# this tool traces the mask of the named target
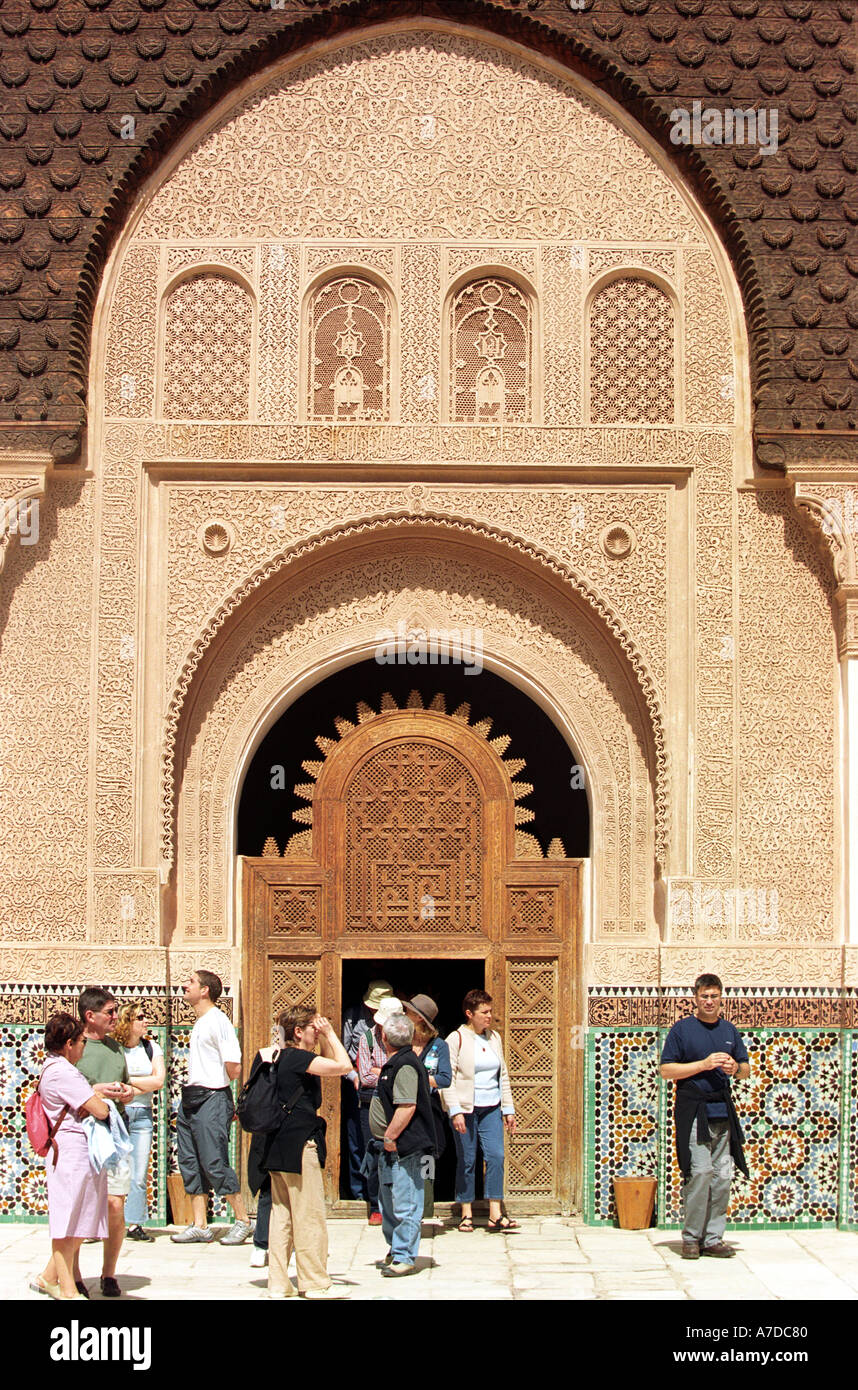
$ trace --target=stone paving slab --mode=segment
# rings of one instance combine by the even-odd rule
[[[355,1301],[616,1301],[720,1301],[726,1303],[751,1300],[851,1301],[858,1298],[858,1233],[830,1231],[728,1231],[727,1238],[739,1251],[733,1261],[682,1261],[678,1233],[653,1230],[635,1233],[585,1226],[574,1218],[523,1218],[519,1233],[491,1237],[480,1227],[472,1234],[426,1225],[418,1275],[398,1281],[383,1279],[376,1264],[386,1252],[381,1231],[353,1218],[329,1222],[330,1272]],[[128,1301],[265,1300],[267,1271],[249,1268],[250,1247],[176,1246],[169,1241],[169,1229],[157,1232],[154,1244],[124,1243],[117,1274]],[[27,1273],[43,1268],[49,1249],[47,1226],[0,1225],[0,1299],[48,1302],[26,1288]],[[100,1250],[94,1245],[83,1248],[82,1265],[95,1301],[102,1301],[98,1292]]]

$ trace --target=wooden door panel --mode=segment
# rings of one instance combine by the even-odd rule
[[[482,957],[504,1043],[517,1108],[518,1132],[508,1146],[507,1187],[511,1198],[534,1210],[568,1206],[580,1165],[580,1068],[563,1044],[581,1013],[580,864],[566,860],[514,860],[515,791],[500,756],[465,721],[426,710],[388,712],[346,734],[327,753],[312,796],[312,855],[298,858],[244,860],[244,941],[245,1031],[256,1047],[269,1043],[272,1019],[289,1003],[314,1004],[340,1026],[343,958]],[[323,1085],[323,1112],[328,1122],[327,1195],[336,1205],[339,1185],[340,1086]]]

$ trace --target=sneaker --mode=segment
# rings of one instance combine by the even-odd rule
[[[413,1264],[391,1263],[380,1270],[383,1277],[392,1278],[404,1277],[416,1273],[416,1266]]]
[[[265,1268],[268,1264],[268,1251],[260,1247],[254,1246],[251,1256],[250,1263],[250,1268]]]
[[[699,1258],[700,1254],[699,1245],[697,1241],[683,1241],[682,1245],[681,1258],[688,1260],[695,1260]]]
[[[154,1242],[155,1238],[139,1224],[129,1227],[126,1233],[126,1238],[135,1241],[150,1242]]]
[[[253,1235],[255,1230],[255,1224],[251,1222],[236,1221],[222,1238],[221,1244],[225,1246],[235,1246],[243,1244],[248,1237]]]
[[[384,1223],[380,1212],[372,1212],[368,1219],[368,1224],[371,1226],[380,1226]]]
[[[302,1292],[299,1296],[307,1300],[341,1300],[350,1298],[348,1290],[341,1286],[336,1286],[332,1284],[323,1289],[313,1289]]]
[[[213,1232],[208,1227],[204,1228],[199,1228],[192,1224],[180,1232],[172,1234],[170,1238],[173,1243],[185,1244],[194,1243],[210,1243],[213,1239]]]
[[[286,1287],[282,1290],[268,1288],[266,1294],[267,1298],[275,1300],[288,1299],[296,1296],[296,1290],[289,1279]]]
[[[729,1246],[722,1241],[717,1241],[707,1246],[703,1246],[700,1250],[701,1256],[708,1256],[725,1259],[734,1257],[736,1253],[733,1247]]]

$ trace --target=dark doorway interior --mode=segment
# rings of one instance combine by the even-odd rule
[[[335,673],[299,697],[266,734],[252,760],[244,782],[238,813],[237,854],[259,856],[268,837],[275,839],[280,853],[290,837],[304,827],[292,818],[297,809],[306,814],[306,801],[294,793],[294,785],[308,782],[303,761],[320,759],[316,736],[337,737],[334,720],[338,715],[354,721],[358,700],[378,711],[383,693],[388,691],[403,708],[411,690],[418,687],[427,706],[436,694],[444,694],[448,714],[465,702],[470,706],[470,723],[491,719],[490,737],[505,735],[511,739],[504,756],[525,761],[521,779],[533,785],[533,791],[520,803],[535,816],[523,828],[538,840],[544,854],[555,837],[560,837],[568,857],[581,858],[590,855],[590,818],[588,798],[577,758],[551,720],[528,696],[491,671],[485,669],[477,676],[467,676],[462,666],[387,666],[369,659]]]
[[[435,1024],[441,1036],[445,1037],[462,1023],[461,1001],[468,990],[485,986],[485,965],[482,959],[429,960],[415,959],[363,959],[343,961],[342,999],[344,1007],[361,1000],[371,979],[383,979],[388,981],[397,997],[405,1001],[416,993],[428,994],[440,1008]],[[455,1153],[451,1131],[447,1123],[448,1143],[436,1166],[435,1200],[446,1202],[455,1200]],[[340,1197],[348,1199],[347,1138],[343,1121],[341,1136]],[[477,1197],[482,1193],[478,1182]]]

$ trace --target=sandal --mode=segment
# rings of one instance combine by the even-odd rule
[[[495,1221],[489,1220],[487,1226],[488,1233],[501,1233],[519,1229],[519,1223],[503,1215]]]
[[[473,1221],[471,1217],[463,1217],[457,1227],[458,1231],[466,1233],[473,1233],[474,1229]]]

